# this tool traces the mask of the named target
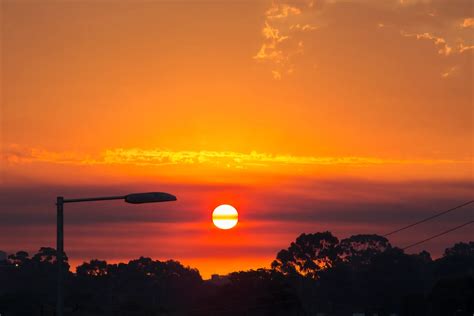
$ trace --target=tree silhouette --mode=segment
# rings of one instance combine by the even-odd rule
[[[436,277],[440,279],[445,278],[459,278],[465,276],[474,276],[474,242],[465,243],[461,242],[456,244],[452,247],[445,250],[443,257],[437,260],[434,268]]]
[[[54,248],[46,247],[41,247],[38,253],[35,254],[32,258],[33,261],[35,261],[43,263],[51,263],[51,264],[56,262],[56,251]]]
[[[384,252],[389,249],[391,249],[391,245],[386,238],[378,235],[355,235],[348,238],[341,240],[338,250],[338,255],[341,260],[349,262],[354,265],[365,264],[369,264],[374,257],[379,254]]]
[[[338,239],[329,232],[321,232],[323,233],[306,234],[302,234],[293,242],[287,250],[281,250],[277,255],[277,259],[271,263],[272,268],[284,274],[295,275],[301,275],[317,279],[319,272],[332,267],[338,259],[338,252],[337,247],[338,243]]]
[[[355,235],[340,241],[329,232],[310,234],[302,234],[286,249],[279,252],[271,266],[276,270],[294,278],[292,283],[306,311],[311,314],[318,310],[324,310],[328,312],[351,313],[355,308],[360,311],[372,310],[376,313],[384,308],[400,311],[404,300],[411,295],[423,294],[427,287],[431,286],[431,259],[429,254],[425,252],[419,255],[407,255],[401,249],[393,248],[385,237],[374,235]]]
[[[0,279],[5,280],[4,284],[8,284],[8,293],[4,295],[0,298],[0,313],[2,312],[1,308],[14,310],[14,315],[33,315],[38,312],[53,309],[56,299],[57,270],[56,261],[56,249],[43,246],[31,259],[26,251],[20,251],[8,257],[8,266],[0,270]],[[70,277],[68,260],[65,255],[64,268],[65,280],[69,282]]]
[[[445,257],[452,256],[459,256],[474,257],[474,242],[470,241],[472,242],[466,243],[463,242],[457,243],[452,247],[445,250],[444,255]]]
[[[214,291],[210,291],[211,294],[205,302],[206,308],[202,308],[196,315],[284,315],[296,315],[301,312],[301,303],[282,273],[273,270],[261,269],[247,271],[233,272],[228,277],[229,282],[222,286],[214,287]]]
[[[19,251],[15,254],[11,254],[13,255],[8,256],[8,258],[12,264],[17,265],[23,265],[29,261],[29,254],[25,251]]]
[[[106,261],[96,260],[98,259],[94,259],[89,262],[90,263],[85,262],[81,265],[76,268],[76,273],[78,277],[88,277],[92,276],[95,277],[99,277],[104,276],[108,274],[107,263]]]
[[[428,314],[435,316],[454,315],[472,315],[474,310],[474,278],[470,276],[465,277],[442,279],[437,282],[429,295],[429,299],[431,307]],[[453,313],[454,310],[456,314]]]
[[[65,306],[70,315],[119,315],[123,316],[148,315],[192,315],[196,316],[213,315],[312,315],[322,312],[332,315],[347,315],[357,312],[384,315],[395,313],[410,316],[472,315],[474,311],[474,259],[473,242],[456,244],[446,250],[441,258],[432,261],[430,254],[425,251],[418,254],[406,254],[403,250],[391,246],[385,237],[374,235],[355,235],[340,241],[328,231],[311,234],[302,234],[286,249],[280,251],[272,264],[272,269],[261,269],[231,273],[225,278],[228,282],[216,283],[203,281],[198,271],[173,260],[161,261],[145,257],[132,260],[127,263],[109,264],[105,261],[93,259],[78,266],[75,274],[68,272],[69,266],[65,262]],[[11,255],[0,265],[0,314],[8,316],[54,316],[57,273],[55,248],[44,247],[31,257],[24,250]]]
[[[136,312],[143,314],[152,313],[153,310],[159,310],[164,313],[180,311],[187,306],[182,304],[184,300],[191,306],[199,296],[199,289],[202,284],[202,279],[197,270],[185,267],[178,262],[171,260],[164,262],[145,257],[141,257],[126,264],[109,264],[105,261],[95,259],[81,265],[77,269],[76,285],[72,294],[76,308],[82,312],[112,314],[125,311]]]

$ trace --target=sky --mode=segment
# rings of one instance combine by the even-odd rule
[[[127,194],[133,192],[164,191],[177,195],[177,202],[134,206],[119,201],[73,204],[65,206],[65,248],[73,267],[92,257],[118,263],[145,255],[159,260],[174,259],[198,269],[204,277],[253,268],[268,267],[280,249],[286,248],[299,234],[330,230],[340,239],[356,234],[373,233],[380,234],[473,199],[473,82],[474,20],[471,0],[439,0],[177,1],[1,1],[0,212],[0,249],[11,253],[22,249],[33,253],[43,246],[55,246],[55,197],[60,195],[66,198]],[[473,219],[473,205],[388,238],[393,245],[402,247]],[[414,253],[427,249],[435,258],[455,242],[473,240],[472,227],[467,227],[409,250]],[[233,229],[224,231],[212,226],[211,213],[220,204],[232,204],[239,212],[239,224]]]

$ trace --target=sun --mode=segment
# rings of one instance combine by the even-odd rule
[[[212,219],[215,226],[221,229],[227,230],[232,228],[236,226],[238,222],[238,213],[236,209],[230,205],[224,204],[215,208],[212,215]]]

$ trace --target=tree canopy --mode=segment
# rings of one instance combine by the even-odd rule
[[[75,273],[70,272],[67,257],[64,266],[66,294],[65,304],[68,315],[275,315],[303,315],[321,312],[331,315],[343,315],[361,311],[377,313],[382,315],[395,312],[401,315],[428,315],[439,316],[462,312],[472,315],[474,307],[474,242],[458,243],[446,249],[443,256],[435,260],[425,251],[415,254],[407,254],[402,250],[392,246],[386,238],[376,235],[356,235],[340,240],[330,232],[319,232],[310,234],[302,234],[286,248],[278,252],[270,268],[235,272],[220,277],[223,282],[202,279],[198,270],[185,266],[176,260],[161,261],[142,256],[127,263],[109,264],[105,260],[93,259],[78,266]],[[0,263],[0,312],[3,315],[54,315],[56,287],[56,252],[54,248],[43,247],[31,257],[26,251],[18,251]]]

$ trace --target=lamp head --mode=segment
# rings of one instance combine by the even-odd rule
[[[125,196],[125,201],[128,203],[137,204],[148,203],[163,202],[172,201],[176,201],[177,199],[175,196],[168,193],[162,192],[149,192],[147,193],[140,193],[130,194]]]

